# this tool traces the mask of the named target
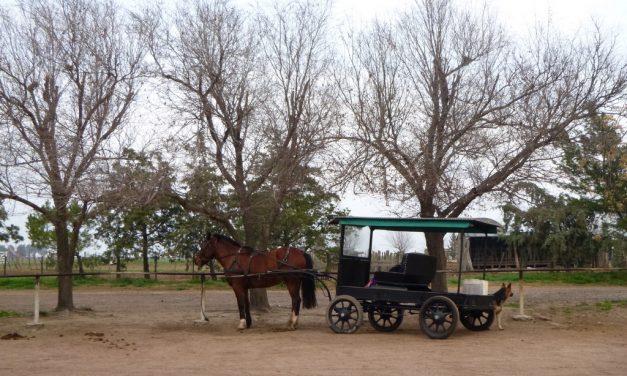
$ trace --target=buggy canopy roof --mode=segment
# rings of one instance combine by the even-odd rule
[[[369,227],[374,230],[378,229],[382,230],[397,231],[434,232],[459,232],[470,233],[493,234],[497,233],[497,229],[502,226],[496,221],[486,218],[406,218],[372,217],[335,217],[329,223],[334,224],[364,227]]]

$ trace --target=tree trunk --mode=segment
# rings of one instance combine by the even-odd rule
[[[256,288],[250,290],[250,307],[254,310],[260,312],[270,312],[270,307],[267,295],[266,289],[262,288]]]
[[[460,238],[460,242],[462,237],[464,237],[463,246],[464,244],[462,255],[462,270],[465,271],[473,271],[474,269],[470,253],[470,242],[469,238],[467,238],[465,234],[461,233],[459,234]]]
[[[266,289],[260,288],[251,289],[249,294],[250,298],[250,309],[261,312],[270,312],[270,307]],[[260,246],[254,241],[254,237],[252,229],[253,227],[249,224],[250,225],[245,227],[245,237],[246,245],[250,245],[254,247]],[[250,221],[244,219],[245,224]],[[263,246],[265,247],[265,243]]]
[[[120,252],[118,249],[115,253],[116,265],[116,272],[118,272],[118,273],[122,271],[121,266],[121,259]],[[120,279],[121,278],[121,274],[116,274],[116,279]]]
[[[425,236],[428,254],[437,258],[437,270],[446,270],[447,266],[447,261],[444,246],[444,233],[437,233],[427,232]],[[436,274],[432,282],[432,290],[438,292],[448,292],[447,274],[443,272]]]
[[[143,269],[144,273],[145,271],[144,278],[146,279],[150,279],[150,269],[148,255],[148,237],[147,226],[144,224],[141,225],[142,235],[142,249]]]
[[[217,276],[214,274],[216,273],[214,260],[211,260],[209,263],[209,268],[211,275],[211,280],[216,281],[217,281]]]
[[[597,253],[596,258],[596,267],[606,268],[610,266],[609,259],[609,255],[607,251],[602,250]]]
[[[55,311],[74,310],[73,297],[73,285],[71,273],[73,272],[73,262],[74,254],[70,248],[67,227],[67,221],[65,218],[65,214],[60,208],[58,216],[54,223],[57,242],[57,256],[58,262],[57,266],[59,274],[69,274],[58,277],[58,302]]]
[[[81,257],[79,252],[78,251],[74,251],[76,252],[73,252],[76,256],[79,268],[79,274],[82,276],[84,276],[85,272],[83,263],[82,261],[82,257]]]

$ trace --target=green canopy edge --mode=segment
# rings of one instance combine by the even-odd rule
[[[369,227],[374,230],[405,231],[428,232],[458,232],[471,233],[496,234],[498,228],[502,226],[497,222],[493,220],[485,218],[397,218],[375,217],[335,217],[329,223],[334,224],[364,227]]]

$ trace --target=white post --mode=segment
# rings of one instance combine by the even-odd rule
[[[32,326],[40,326],[44,324],[39,321],[40,307],[39,295],[40,285],[40,276],[36,274],[35,281],[35,286],[34,307],[34,317],[33,322],[32,322],[27,325]]]
[[[201,304],[200,321],[208,321],[208,319],[205,313],[205,293],[204,288],[202,288],[201,293]]]
[[[201,305],[200,318],[199,320],[195,320],[195,323],[199,323],[200,324],[208,322],[209,320],[205,313],[205,288],[204,290],[205,275],[201,273]]]
[[[524,288],[523,283],[524,285],[524,281],[521,277],[519,280],[519,315],[521,316],[525,316],[524,311]]]
[[[524,286],[523,288],[524,282],[523,273],[522,269],[519,269],[519,314],[513,316],[513,319],[519,321],[527,321],[532,320],[532,317],[524,314]]]

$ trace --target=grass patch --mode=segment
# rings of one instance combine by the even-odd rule
[[[0,278],[0,289],[30,289],[34,288],[35,284],[35,277],[15,277],[13,278]],[[58,286],[56,277],[41,277],[40,282],[41,286],[45,288],[55,288]]]
[[[615,307],[627,307],[627,300],[612,300],[610,301],[607,300],[595,303],[595,306],[598,310],[603,311],[609,311],[613,309]]]
[[[523,273],[525,283],[558,284],[575,284],[579,285],[590,284],[613,285],[618,286],[627,286],[627,271],[595,272],[536,272],[531,271]],[[495,283],[509,283],[518,281],[518,273],[514,272],[512,273],[487,273],[485,280]],[[476,274],[466,274],[462,276],[462,280],[474,278],[482,279],[484,274],[478,273]],[[448,279],[450,284],[457,284],[457,277],[452,277]]]
[[[79,286],[92,287],[130,288],[150,289],[151,288],[163,288],[167,289],[184,290],[194,288],[200,285],[200,281],[189,279],[163,280],[147,279],[142,277],[138,278],[131,278],[127,277],[119,278],[114,278],[88,277],[82,279]],[[75,286],[77,285],[75,279]]]
[[[610,311],[612,308],[612,302],[605,300],[607,301],[598,302],[595,304],[596,308],[602,311]]]
[[[130,287],[135,288],[162,288],[180,290],[185,290],[200,287],[200,278],[170,279],[159,280],[139,278],[105,278],[98,276],[90,276],[82,277],[76,276],[73,280],[74,287],[97,287],[126,288]],[[35,277],[22,277],[0,278],[0,289],[33,289],[35,285]],[[228,288],[227,282],[222,279],[215,281],[208,279],[205,282],[205,288],[210,289],[219,289]],[[42,288],[58,288],[58,282],[56,277],[43,277],[40,279]]]
[[[0,310],[0,318],[3,318],[16,317],[20,315],[16,312],[11,310]]]

